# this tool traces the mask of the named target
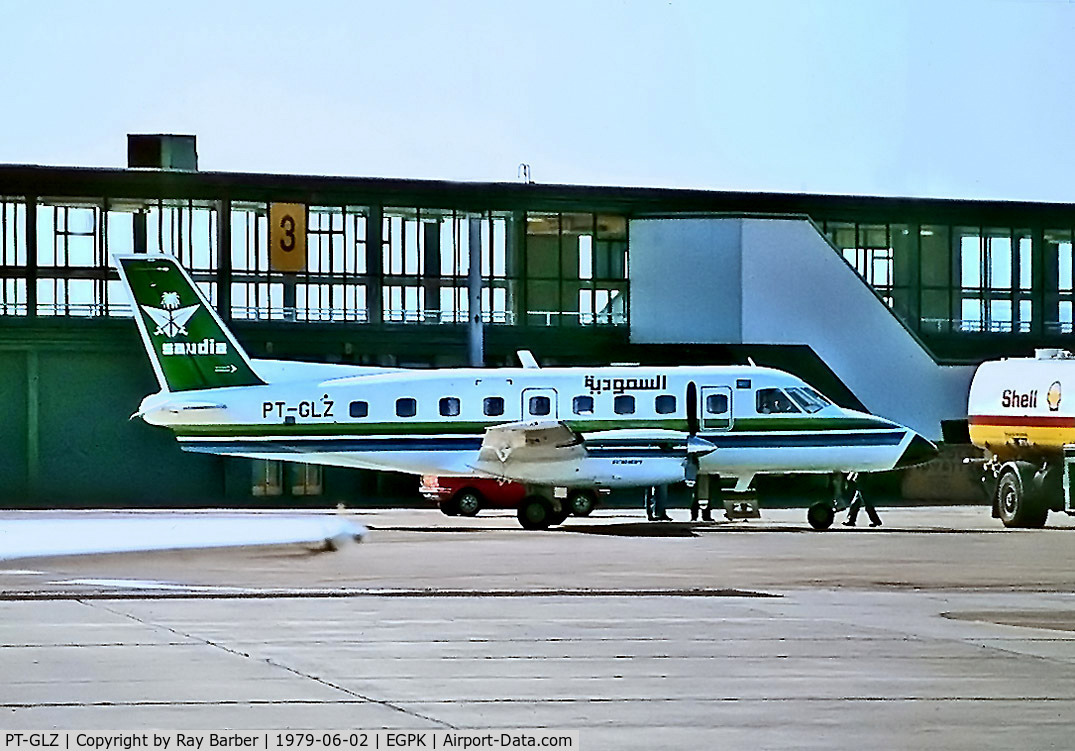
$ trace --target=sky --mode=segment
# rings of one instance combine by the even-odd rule
[[[6,32],[0,59],[0,163],[108,167],[126,166],[126,133],[194,133],[201,170],[476,181],[516,181],[525,162],[534,182],[872,195],[1075,202],[1075,2],[1039,0],[735,0],[541,0],[368,1],[186,0],[182,3],[0,0]]]

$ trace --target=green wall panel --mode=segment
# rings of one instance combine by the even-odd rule
[[[143,396],[158,390],[144,356],[113,352],[49,352],[39,355],[40,380],[39,481],[36,495],[40,505],[121,505],[125,506],[196,505],[218,503],[224,491],[221,458],[182,453],[169,431],[129,419]]]
[[[0,351],[0,501],[7,506],[22,505],[25,501],[27,486],[27,387],[26,374],[27,352],[15,350]]]

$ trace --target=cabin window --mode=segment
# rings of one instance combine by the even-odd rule
[[[614,402],[614,410],[616,414],[633,414],[635,411],[635,397],[631,395],[620,395],[615,397]]]
[[[368,402],[364,401],[351,401],[349,407],[349,413],[351,418],[364,418],[368,416]]]
[[[711,394],[706,397],[705,405],[706,413],[714,415],[724,414],[728,412],[729,406],[729,400],[727,394]]]
[[[504,414],[504,409],[505,403],[503,398],[498,396],[484,398],[483,403],[483,411],[486,416],[500,416]]]
[[[443,416],[458,416],[460,413],[460,399],[456,397],[445,397],[440,399],[439,406],[440,414]]]
[[[594,410],[594,398],[591,396],[575,396],[573,399],[573,412],[576,414],[593,414]]]
[[[529,398],[529,414],[535,416],[545,416],[551,414],[551,399],[546,396],[533,396]]]
[[[747,389],[751,388],[751,379],[737,379],[736,384],[736,389]]]
[[[801,411],[782,390],[774,388],[767,389],[758,389],[756,396],[756,402],[757,412],[761,414],[776,414],[797,413]]]
[[[658,395],[655,400],[655,409],[658,414],[670,414],[676,412],[676,397],[673,395],[669,395]]]
[[[414,417],[417,413],[417,403],[415,398],[400,398],[396,400],[396,415],[400,417]]]

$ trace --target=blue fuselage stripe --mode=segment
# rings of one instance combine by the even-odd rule
[[[794,447],[830,447],[887,446],[898,445],[905,437],[906,431],[897,430],[893,431],[876,431],[857,433],[822,432],[802,434],[774,434],[770,433],[742,434],[705,435],[704,439],[720,448],[771,448]]]
[[[482,444],[482,437],[364,437],[344,436],[337,438],[268,438],[260,440],[210,440],[182,441],[183,448],[189,451],[209,453],[329,453],[478,451]],[[905,430],[846,433],[829,431],[803,434],[771,433],[741,434],[705,434],[705,439],[718,449],[837,448],[898,445],[905,437]],[[685,443],[677,441],[666,441],[609,439],[605,440],[587,440],[584,445],[591,455],[606,458],[683,455]]]

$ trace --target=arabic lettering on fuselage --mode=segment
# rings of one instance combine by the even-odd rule
[[[592,376],[585,376],[584,385],[592,394],[598,394],[609,391],[617,395],[623,394],[628,391],[658,391],[667,389],[667,375],[662,375],[644,378],[603,378]]]

